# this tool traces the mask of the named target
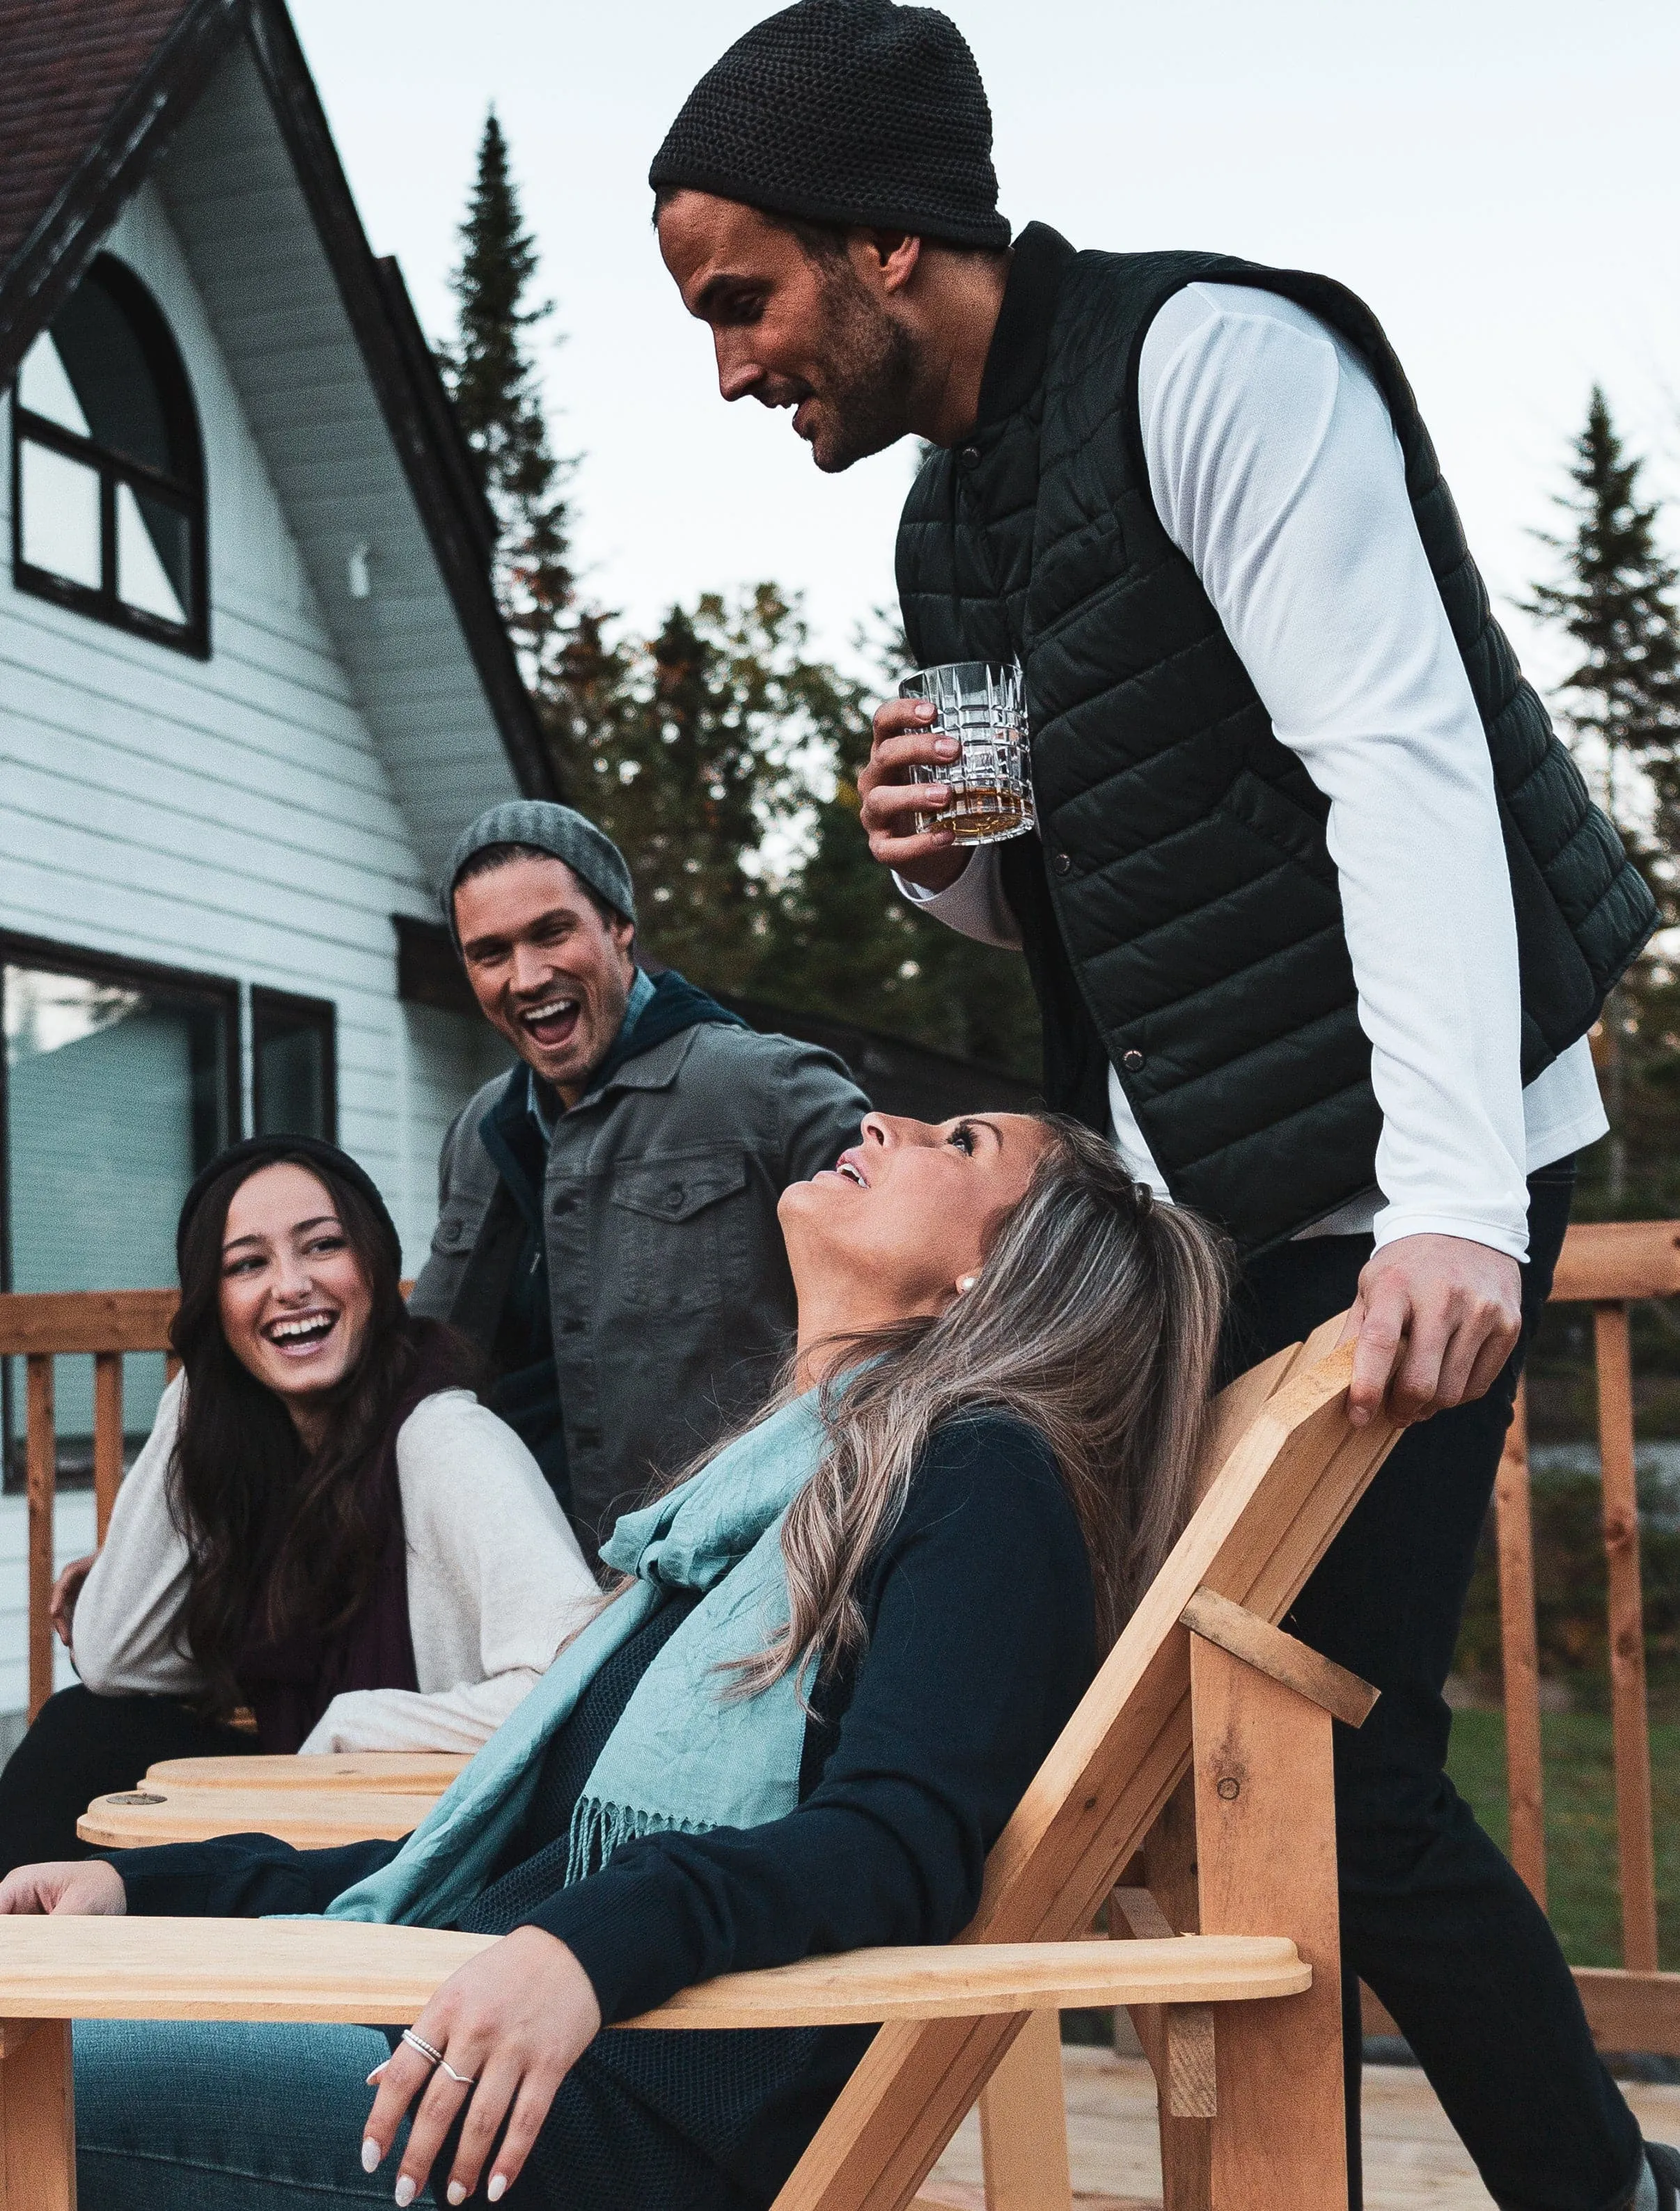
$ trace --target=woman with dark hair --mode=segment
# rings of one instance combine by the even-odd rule
[[[131,2211],[162,2200],[218,2211],[359,2205],[394,2196],[512,2202],[538,2211],[748,2211],[770,2203],[868,2042],[872,2031],[599,2033],[714,1974],[873,1944],[946,1941],[973,1916],[989,1850],[1185,1519],[1205,1439],[1225,1287],[1221,1247],[1192,1215],[1151,1203],[1105,1143],[1069,1124],[1004,1113],[934,1126],[872,1114],[837,1168],[785,1190],[778,1206],[798,1296],[798,1347],[784,1390],[755,1425],[614,1529],[603,1552],[620,1584],[411,1838],[307,1853],[255,1835],[18,1870],[0,1886],[0,1911],[239,1916],[292,1912],[463,1928],[499,1936],[439,1989],[410,2032],[390,2038],[372,2027],[77,2023],[78,2198],[85,2211]]]
[[[176,1240],[182,1297],[170,1334],[183,1372],[165,1391],[151,1436],[120,1490],[104,1548],[59,1605],[81,1684],[51,1699],[0,1778],[0,1866],[79,1854],[74,1825],[94,1796],[133,1786],[157,1759],[247,1751],[474,1750],[507,1716],[599,1594],[569,1526],[525,1446],[472,1392],[476,1354],[444,1325],[408,1314],[401,1292],[401,1242],[376,1185],[348,1154],[314,1139],[287,1136],[237,1144],[200,1174],[184,1202]],[[241,1706],[254,1717],[254,1732],[228,1724]]]

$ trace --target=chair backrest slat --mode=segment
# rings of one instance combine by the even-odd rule
[[[1137,1850],[1187,1768],[1191,1751],[1188,1638],[1179,1615],[1203,1584],[1275,1621],[1288,1608],[1399,1435],[1384,1418],[1356,1433],[1345,1420],[1351,1350],[1299,1361],[1272,1396],[1254,1411],[1172,1552],[989,1857],[980,1908],[960,1941],[1067,1940],[1084,1931],[1122,1867]],[[879,2032],[778,2199],[779,2211],[903,2211],[1019,2026],[1018,2019],[889,2026]],[[1307,1348],[1323,1353],[1339,1329],[1331,1323]]]

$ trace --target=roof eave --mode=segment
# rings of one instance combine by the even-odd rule
[[[347,314],[493,712],[517,779],[527,797],[559,797],[553,766],[496,600],[477,522],[451,485],[446,451],[437,444],[436,409],[449,407],[428,350],[412,359],[390,312],[390,294],[367,241],[300,45],[281,0],[247,0],[249,42],[318,231]]]
[[[0,272],[0,387],[9,383],[38,333],[48,325],[78,281],[103,238],[179,122],[194,105],[242,25],[251,0],[194,0],[156,48],[144,70],[114,110],[104,131],[64,182],[10,264]]]

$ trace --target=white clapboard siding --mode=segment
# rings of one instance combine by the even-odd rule
[[[435,1161],[443,1131],[468,1097],[508,1060],[482,1023],[397,1000],[393,913],[432,917],[436,870],[463,822],[517,790],[497,726],[261,85],[242,45],[227,62],[104,244],[145,282],[170,323],[193,385],[206,453],[212,656],[202,663],[15,591],[0,572],[0,928],[57,944],[330,1000],[335,1008],[340,1138],[376,1175],[399,1222],[410,1271],[422,1263],[435,1215]],[[0,1715],[24,1702],[24,1501],[0,1497]],[[62,1561],[91,1545],[91,1499],[71,1492],[59,1505],[57,1549]],[[10,542],[10,408],[0,405],[0,543]],[[359,544],[371,548],[372,593],[358,601],[348,590],[347,558]]]
[[[417,1264],[431,1228],[436,1148],[449,1118],[493,1060],[471,1022],[396,1002],[393,912],[432,912],[432,868],[420,854],[396,735],[376,736],[368,704],[381,679],[364,651],[356,668],[328,623],[295,530],[162,191],[144,186],[106,241],[147,282],[171,323],[194,386],[205,445],[211,568],[212,657],[202,663],[9,589],[0,590],[0,926],[60,942],[332,999],[337,1010],[341,1136],[380,1179],[403,1227],[408,1263]],[[475,675],[448,602],[373,399],[348,340],[327,350],[326,403],[341,482],[367,482],[390,557],[374,569],[373,609],[392,585],[389,633],[424,632],[426,660],[444,669],[436,689],[471,701],[471,735],[458,736],[450,830],[514,788]],[[331,284],[307,219],[287,225],[264,203],[290,284]],[[299,341],[287,354],[294,392],[310,394],[310,346]],[[263,270],[270,307],[287,294],[249,232],[243,244]],[[171,169],[206,179],[208,154],[172,154]],[[428,748],[446,740],[435,701],[421,734]],[[183,137],[214,138],[206,102]],[[301,322],[306,331],[326,319],[318,300]],[[404,566],[425,579],[396,591]]]
[[[27,1522],[26,1500],[21,1496],[0,1497],[0,1717],[21,1711],[27,1706]],[[71,1491],[59,1499],[55,1521],[56,1564],[58,1567],[94,1548],[94,1501],[90,1492]],[[55,1687],[69,1687],[76,1678],[67,1653],[56,1648]]]

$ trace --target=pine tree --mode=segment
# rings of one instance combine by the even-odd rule
[[[583,805],[623,849],[639,886],[644,939],[650,954],[718,990],[750,991],[771,938],[778,884],[764,855],[766,840],[796,866],[799,826],[810,808],[809,765],[826,749],[836,722],[850,710],[847,686],[831,669],[808,657],[798,611],[770,584],[732,603],[704,594],[692,610],[673,606],[654,639],[608,641],[598,618],[583,621],[567,668],[567,739],[582,766]]]
[[[1598,768],[1605,809],[1650,883],[1669,925],[1680,923],[1680,614],[1674,599],[1680,573],[1659,545],[1659,504],[1640,499],[1641,459],[1627,455],[1602,391],[1595,385],[1569,473],[1575,488],[1559,501],[1575,517],[1572,534],[1544,538],[1561,556],[1564,580],[1536,585],[1526,610],[1562,627],[1581,654],[1561,687],[1561,718],[1589,764]],[[1653,1205],[1671,1210],[1673,1106],[1680,1083],[1680,1045],[1674,976],[1659,950],[1638,962],[1605,1004],[1599,1039],[1611,1128],[1603,1201],[1611,1212]]]
[[[1577,518],[1572,536],[1544,539],[1562,555],[1565,581],[1535,585],[1528,611],[1561,624],[1581,650],[1582,658],[1562,682],[1563,713],[1573,730],[1600,753],[1605,809],[1668,900],[1670,915],[1678,919],[1672,863],[1676,841],[1676,764],[1680,756],[1680,616],[1673,599],[1680,572],[1660,554],[1656,535],[1660,507],[1637,496],[1642,460],[1627,456],[1601,389],[1594,386],[1570,474],[1576,491],[1560,500]],[[1642,770],[1671,817],[1650,838],[1633,786]]]
[[[569,512],[564,488],[575,463],[557,458],[551,446],[539,379],[529,350],[529,335],[553,313],[552,302],[529,303],[539,260],[535,242],[523,223],[504,135],[493,107],[486,116],[468,214],[461,227],[462,255],[450,282],[459,306],[454,343],[439,349],[438,360],[500,533],[495,572],[498,596],[527,681],[541,704],[561,680],[575,592],[569,553]]]

